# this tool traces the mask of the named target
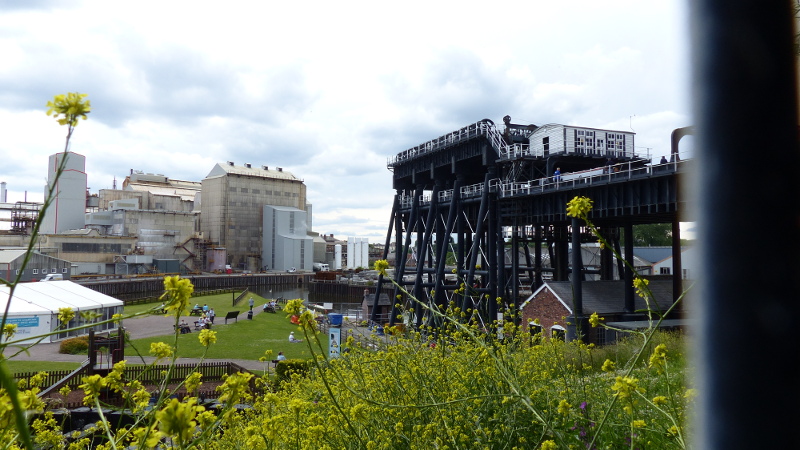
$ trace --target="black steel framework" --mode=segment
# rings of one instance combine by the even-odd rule
[[[633,154],[615,158],[611,167],[606,154],[554,152],[545,157],[531,156],[524,143],[526,134],[536,129],[535,125],[513,125],[507,119],[504,132],[498,131],[489,119],[484,120],[400,153],[388,163],[394,177],[395,195],[391,221],[386,240],[386,251],[395,236],[395,280],[421,303],[414,304],[414,325],[435,324],[435,316],[426,313],[424,305],[442,307],[453,304],[464,311],[471,310],[488,328],[497,317],[499,305],[510,311],[523,300],[520,294],[542,286],[545,272],[555,280],[568,280],[572,271],[582,274],[571,279],[579,284],[583,275],[580,260],[568,261],[569,245],[596,239],[566,216],[566,203],[575,196],[587,196],[595,202],[591,218],[619,250],[620,228],[630,241],[625,243],[625,260],[633,261],[632,225],[644,223],[672,223],[677,275],[681,274],[679,215],[685,209],[680,190],[679,177],[692,163],[674,158],[672,163],[651,165],[650,161]],[[634,316],[632,273],[621,266],[620,271],[628,282],[624,309]],[[408,300],[401,290],[380,280],[378,294],[384,289],[391,291],[396,306]],[[605,250],[601,259],[605,262],[600,272],[603,279],[611,279],[612,252]],[[542,266],[542,249],[549,253],[552,268]],[[553,176],[555,166],[565,169],[560,179]],[[394,325],[398,312],[394,307],[388,321]],[[680,275],[676,279],[676,295],[682,291]],[[578,308],[574,324],[580,324],[582,313]],[[580,286],[576,286],[576,304],[580,305]],[[374,306],[371,321],[377,321],[378,308]],[[413,270],[407,270],[409,258],[416,264]]]

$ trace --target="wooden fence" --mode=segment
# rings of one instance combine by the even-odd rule
[[[202,383],[215,383],[222,382],[226,376],[239,372],[249,372],[233,362],[205,362],[199,365],[195,364],[177,364],[172,367],[169,384],[176,384],[181,382],[193,372],[202,373]],[[72,391],[76,391],[83,382],[83,377],[88,375],[88,361],[76,370],[61,370],[48,372],[43,383],[39,384],[42,390],[40,397],[44,399],[61,397],[59,390],[66,385]],[[129,365],[125,367],[124,380],[138,380],[151,392],[164,382],[164,373],[170,369],[170,365]],[[26,380],[26,384],[30,386],[30,380],[39,372],[25,372],[23,373],[15,373],[14,377],[17,381]],[[82,406],[79,400],[73,400],[61,403],[64,407],[73,408]],[[204,398],[216,398],[216,392],[212,389],[201,392]]]

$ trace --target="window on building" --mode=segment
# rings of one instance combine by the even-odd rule
[[[552,339],[556,339],[562,341],[566,341],[566,331],[564,328],[557,325],[554,325],[551,329],[551,337]]]
[[[62,268],[62,273],[67,273],[67,268]]]
[[[69,253],[108,253],[123,254],[130,250],[131,246],[130,244],[98,243],[70,243],[66,242],[61,244],[62,252]]]
[[[243,193],[248,193],[248,188],[243,188],[245,187],[241,188],[240,187],[240,192]]]
[[[531,344],[536,345],[541,344],[543,335],[543,327],[533,322],[529,323],[529,331],[531,335]]]
[[[607,343],[606,334],[607,330],[603,327],[596,327],[592,329],[594,333],[594,338],[593,342],[598,345],[604,345]]]
[[[660,274],[663,275],[670,275],[671,271],[671,268],[667,267],[661,267],[660,270]]]
[[[684,279],[688,279],[688,273],[689,273],[688,269],[682,269],[682,278]]]
[[[35,275],[39,274],[38,273],[38,269],[32,269],[32,273]]]

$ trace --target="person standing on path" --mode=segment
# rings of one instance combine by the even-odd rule
[[[208,317],[212,325],[214,322],[215,315],[216,315],[214,310],[212,306],[209,311],[208,313]]]
[[[254,300],[252,296],[249,299],[249,308],[252,312],[254,305]]]

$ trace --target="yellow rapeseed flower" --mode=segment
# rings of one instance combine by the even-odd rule
[[[209,346],[217,341],[216,332],[208,329],[204,329],[200,332],[198,337],[201,344],[205,347]]]
[[[599,315],[596,312],[592,313],[589,319],[590,325],[593,327],[598,327],[604,319],[604,318],[597,316]]]
[[[653,398],[652,401],[655,405],[663,405],[667,403],[667,397],[663,396],[657,396]]]
[[[91,106],[90,101],[86,99],[89,94],[71,93],[56,95],[52,101],[48,101],[46,115],[55,117],[60,125],[68,125],[74,128],[78,123],[79,119],[85,120],[88,117],[86,116],[91,110]]]
[[[555,442],[551,440],[543,441],[540,447],[541,450],[557,450],[558,446]]]
[[[94,404],[94,400],[99,397],[100,392],[106,385],[105,379],[101,376],[97,374],[86,377],[83,377],[83,383],[78,387],[83,390],[85,394],[83,401],[84,405],[90,406]]]
[[[187,377],[186,378],[184,384],[188,393],[192,393],[196,391],[202,383],[201,384],[202,374],[199,372],[194,372]]]
[[[175,436],[179,442],[184,443],[188,442],[194,432],[196,425],[195,417],[198,412],[206,410],[201,406],[196,406],[197,399],[192,397],[188,399],[186,403],[182,403],[177,399],[172,399],[167,406],[156,414],[159,430],[168,436]]]
[[[665,344],[659,344],[654,350],[649,359],[649,367],[654,368],[660,373],[663,372],[666,361],[667,355],[667,348]]]
[[[378,274],[385,276],[387,275],[386,270],[388,269],[389,265],[388,261],[386,260],[377,260],[374,264],[374,269],[380,273]]]
[[[617,391],[617,395],[622,398],[630,397],[638,388],[638,379],[632,377],[624,376],[617,376],[614,384],[613,384],[611,389]]]
[[[167,358],[172,356],[173,352],[173,348],[169,345],[163,342],[153,342],[150,346],[150,354],[158,359]]]
[[[164,287],[165,291],[159,299],[166,301],[164,308],[168,313],[173,312],[177,315],[182,315],[187,310],[190,298],[194,291],[194,287],[189,279],[183,279],[179,276],[165,276],[164,281]]]
[[[18,324],[7,323],[4,327],[2,333],[3,337],[7,340],[14,336],[16,332]]]
[[[585,219],[592,208],[592,200],[586,197],[577,196],[568,202],[567,207],[567,216],[573,217],[581,219]]]
[[[58,316],[59,320],[62,324],[66,324],[70,322],[75,316],[75,312],[72,308],[68,307],[63,307],[58,309]]]
[[[643,298],[647,298],[649,290],[648,287],[649,283],[649,279],[645,279],[640,277],[637,277],[633,279],[633,284],[636,290],[637,295]]]

